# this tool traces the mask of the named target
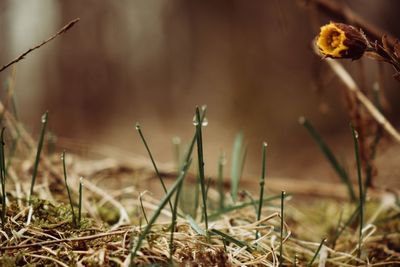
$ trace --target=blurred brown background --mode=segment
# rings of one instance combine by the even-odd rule
[[[139,121],[157,159],[161,161],[172,160],[172,136],[179,136],[187,142],[193,132],[192,117],[196,105],[207,104],[209,125],[205,128],[206,172],[215,173],[220,150],[226,151],[229,160],[235,134],[242,129],[249,147],[246,174],[258,175],[260,167],[261,142],[268,141],[268,163],[270,175],[306,178],[315,178],[321,175],[334,176],[318,149],[297,121],[300,115],[307,116],[341,155],[351,150],[348,118],[342,98],[341,84],[311,50],[311,43],[318,30],[318,25],[328,22],[329,18],[306,6],[303,1],[285,0],[200,0],[138,0],[102,1],[4,0],[0,3],[0,64],[3,65],[33,45],[47,38],[72,19],[80,17],[81,21],[69,32],[31,54],[17,65],[17,83],[16,92],[21,119],[34,134],[38,133],[41,114],[48,109],[50,113],[50,127],[58,136],[76,139],[86,142],[114,146],[127,153],[146,154],[134,128],[135,122]],[[396,36],[400,36],[400,26],[398,19],[400,4],[397,0],[344,1],[358,14]],[[391,108],[386,115],[398,124],[400,86],[390,78],[391,69],[386,67],[385,89]],[[367,73],[367,87],[372,87],[378,76],[376,62],[366,59],[363,63]],[[357,79],[359,62],[345,62]],[[315,73],[322,73],[326,81],[319,88]],[[0,81],[5,81],[11,71],[0,72]]]

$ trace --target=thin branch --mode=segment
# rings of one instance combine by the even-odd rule
[[[46,40],[43,41],[39,44],[29,49],[7,64],[1,67],[0,72],[4,71],[6,69],[12,65],[16,63],[25,58],[28,54],[37,49],[38,49],[47,43],[51,41],[60,35],[64,34],[66,32],[76,24],[80,19],[81,18],[77,18],[71,21],[63,27],[55,34]]]

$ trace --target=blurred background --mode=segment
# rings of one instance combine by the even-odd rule
[[[177,136],[187,143],[194,131],[192,120],[196,105],[207,104],[209,124],[204,131],[206,171],[212,175],[217,169],[217,160],[221,151],[226,152],[229,163],[234,137],[239,131],[243,131],[248,148],[245,172],[249,178],[260,174],[261,143],[268,141],[268,171],[270,176],[308,179],[336,177],[316,146],[298,121],[299,116],[307,116],[339,154],[351,156],[351,139],[341,83],[312,51],[311,44],[321,25],[330,21],[330,18],[318,12],[306,1],[284,0],[201,0],[132,0],[106,1],[2,0],[0,4],[0,65],[4,64],[34,45],[50,36],[75,17],[82,19],[70,31],[31,54],[17,65],[16,94],[20,118],[36,137],[39,131],[41,114],[49,109],[50,129],[59,137],[72,139],[93,145],[105,145],[114,147],[127,154],[146,154],[134,127],[136,121],[140,123],[157,160],[167,162],[173,159],[172,137]],[[366,19],[396,36],[400,36],[398,17],[400,2],[395,0],[342,1]],[[392,70],[385,66],[385,92],[389,101],[389,108],[386,114],[395,125],[399,126],[400,98],[400,85],[391,78]],[[365,67],[366,85],[369,89],[378,78],[378,63],[364,58],[361,64]],[[357,80],[360,62],[345,62]],[[10,74],[9,70],[0,73],[0,79],[3,84]]]

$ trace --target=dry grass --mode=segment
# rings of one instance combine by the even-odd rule
[[[6,187],[8,200],[6,222],[1,231],[1,256],[0,261],[2,266],[46,265],[61,266],[117,266],[129,264],[131,243],[135,243],[145,224],[139,196],[149,217],[158,207],[159,200],[150,194],[142,194],[146,187],[146,183],[154,183],[155,177],[151,169],[139,159],[132,167],[112,159],[90,160],[67,154],[68,181],[72,190],[72,198],[78,200],[78,178],[84,175],[83,218],[80,228],[74,228],[66,189],[63,181],[62,164],[58,153],[49,153],[42,157],[37,183],[35,187],[31,221],[28,225],[29,208],[27,200],[35,152],[32,139],[10,113],[6,113],[5,120],[12,135],[19,133],[18,149],[9,168]],[[333,245],[340,213],[342,218],[342,226],[354,209],[354,205],[330,198],[319,197],[298,202],[289,197],[286,202],[283,244],[284,266],[293,266],[295,257],[299,266],[306,265],[312,259],[323,236],[327,239],[314,263],[329,266],[356,266],[360,265],[383,266],[400,264],[399,204],[395,194],[380,193],[369,199],[366,209],[366,224],[364,228],[363,253],[357,257],[357,221],[343,227],[343,232]],[[256,212],[253,204],[210,219],[209,226],[212,234],[209,239],[195,230],[196,226],[184,217],[179,218],[174,234],[173,265],[182,266],[278,266],[280,242],[280,216],[279,199],[264,206],[260,220],[256,221]],[[156,264],[161,266],[170,264],[169,250],[171,211],[166,206],[133,262],[138,265]],[[210,213],[217,212],[218,192],[212,187],[209,194]],[[234,241],[215,234],[214,230],[228,234]],[[203,223],[197,220],[197,227],[204,229]],[[244,194],[237,204],[247,201]],[[233,205],[227,195],[226,206]],[[254,239],[256,230],[261,238]]]
[[[10,110],[15,82],[11,79],[6,98],[0,105],[1,120],[8,130],[5,166],[0,162],[2,175],[6,174],[6,205],[5,220],[0,231],[0,266],[138,266],[306,266],[400,266],[400,204],[398,191],[387,192],[383,190],[367,191],[364,224],[358,222],[357,204],[343,200],[344,187],[334,194],[323,184],[301,184],[293,183],[278,190],[287,190],[290,196],[284,199],[277,197],[264,202],[262,213],[258,201],[248,201],[258,197],[242,192],[232,197],[225,192],[224,208],[219,207],[222,187],[215,186],[217,178],[207,190],[203,170],[199,168],[200,180],[190,173],[186,178],[182,199],[183,203],[194,203],[190,190],[201,182],[203,204],[209,210],[203,213],[200,208],[191,214],[195,219],[187,216],[181,203],[179,210],[172,210],[172,198],[165,200],[171,203],[160,210],[160,199],[165,194],[159,183],[156,188],[154,181],[159,176],[174,178],[179,175],[159,165],[155,175],[149,163],[138,157],[130,165],[114,159],[108,150],[99,160],[77,156],[82,146],[75,142],[68,144],[47,142],[36,177],[35,155],[37,151],[36,142],[19,122]],[[398,132],[362,93],[340,65],[336,62],[328,61],[332,68],[371,115],[395,140],[399,140]],[[75,154],[67,154],[66,164],[73,208],[77,209],[78,198],[82,196],[83,219],[76,224],[65,185],[62,161],[59,156],[62,147],[71,149]],[[39,48],[71,28],[79,20],[74,20],[49,39],[34,47],[1,68],[0,72],[19,61],[32,51]],[[147,228],[148,219],[160,211],[160,216],[152,226],[134,258],[131,253]],[[198,158],[202,164],[200,113],[197,109],[197,132]],[[31,203],[30,188],[32,175],[36,182]],[[267,197],[273,196],[267,175],[266,186]],[[82,195],[79,189],[80,177],[84,177]],[[327,1],[313,1],[319,6],[327,6]],[[175,227],[171,227],[171,220],[179,214]],[[332,6],[330,12],[341,13],[341,9]],[[241,168],[237,168],[235,180],[240,178]],[[238,184],[228,184],[225,188],[232,185],[237,192]],[[308,198],[298,196],[302,194],[314,195]],[[239,156],[237,166],[243,164]],[[356,17],[359,24],[364,22]],[[359,231],[363,235],[359,241]]]

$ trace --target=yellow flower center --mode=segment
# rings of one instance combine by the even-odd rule
[[[346,38],[345,32],[339,28],[333,23],[329,24],[321,27],[320,35],[318,37],[317,41],[317,45],[322,53],[327,56],[335,57],[337,58],[342,57],[341,52],[348,49],[348,47],[344,45],[344,41]]]

